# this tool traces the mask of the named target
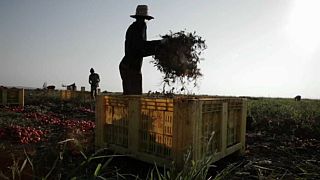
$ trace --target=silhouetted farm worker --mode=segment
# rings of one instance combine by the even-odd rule
[[[89,79],[89,83],[91,86],[91,96],[94,100],[97,95],[97,87],[99,87],[100,78],[98,74],[96,73],[95,73],[93,68],[91,68],[90,71]]]
[[[136,9],[136,14],[129,16],[137,20],[131,24],[127,30],[125,40],[125,55],[122,60],[119,66],[120,74],[122,79],[123,91],[123,95],[138,95],[142,94],[142,77],[141,70],[143,58],[147,56],[154,55],[157,47],[161,44],[161,42],[165,43],[165,40],[161,40],[147,41],[147,37],[146,30],[147,28],[145,20],[150,20],[154,18],[148,15],[148,5],[138,5]]]

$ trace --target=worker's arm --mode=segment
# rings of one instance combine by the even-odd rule
[[[157,48],[161,43],[161,40],[159,40],[147,41],[147,37],[146,30],[147,27],[145,23],[133,23],[128,29],[126,35],[126,45],[125,43],[126,49],[126,55],[137,58],[142,57],[144,57],[154,55]]]
[[[161,42],[161,40],[154,40],[152,41],[145,41],[144,49],[143,53],[144,52],[143,56],[145,57],[148,56],[155,55],[156,49],[160,46]]]

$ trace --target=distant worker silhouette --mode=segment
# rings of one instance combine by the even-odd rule
[[[100,78],[98,74],[94,72],[94,70],[92,67],[90,70],[89,81],[90,86],[91,84],[91,98],[94,99],[96,98],[97,94],[97,87],[99,87]]]
[[[157,47],[162,43],[164,43],[167,41],[165,39],[161,40],[147,41],[147,37],[146,30],[147,28],[145,20],[149,20],[154,19],[153,17],[148,15],[148,5],[138,5],[136,9],[136,14],[129,16],[136,19],[136,21],[132,23],[129,27],[126,32],[125,43],[125,55],[122,60],[119,66],[120,73],[122,81],[123,91],[123,95],[138,95],[142,94],[142,78],[141,69],[142,65],[143,57],[154,55]]]

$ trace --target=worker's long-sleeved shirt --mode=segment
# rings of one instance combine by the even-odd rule
[[[147,41],[146,29],[147,29],[146,23],[143,21],[134,21],[129,27],[126,33],[125,48],[125,55],[121,63],[123,63],[129,67],[132,70],[139,72],[141,72],[141,69],[143,58],[147,56],[154,55],[157,47],[160,45],[160,40],[151,41]]]

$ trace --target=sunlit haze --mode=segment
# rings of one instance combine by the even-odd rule
[[[31,0],[26,1],[10,0],[0,0],[0,86],[19,86],[41,88],[45,81],[49,85],[54,85],[59,89],[63,89],[62,84],[70,84],[75,83],[79,87],[84,86],[89,89],[88,77],[90,68],[94,68],[101,78],[100,88],[104,91],[122,92],[122,88],[118,65],[124,55],[124,47],[125,33],[128,27],[134,20],[130,15],[134,14],[137,4],[148,4],[149,14],[156,18],[147,22],[147,32],[149,40],[160,39],[160,35],[164,35],[170,31],[176,32],[181,30],[194,31],[200,36],[204,38],[208,47],[204,52],[200,66],[203,75],[198,88],[193,89],[192,93],[215,95],[282,97],[293,97],[297,95],[308,98],[320,99],[320,81],[318,69],[320,65],[320,1],[314,0],[206,0],[199,1],[185,0],[138,1],[134,0],[117,1],[105,0],[71,0],[65,1]],[[161,90],[162,75],[150,62],[152,58],[147,56],[144,60],[142,71],[144,92]]]

